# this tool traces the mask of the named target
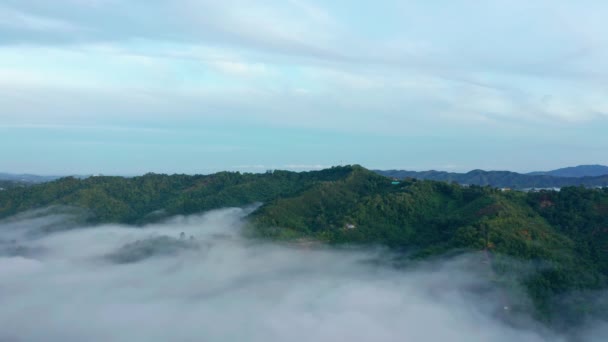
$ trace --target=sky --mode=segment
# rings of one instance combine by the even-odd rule
[[[491,0],[380,1],[230,0],[0,0],[0,171],[45,174],[75,174],[206,173],[222,170],[263,171],[276,168],[299,170],[315,169],[341,164],[361,164],[367,168],[464,171],[475,169],[530,171],[582,164],[608,164],[608,23],[608,3],[600,0]]]

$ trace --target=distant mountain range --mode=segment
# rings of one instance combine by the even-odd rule
[[[566,186],[608,187],[608,166],[600,165],[578,165],[580,166],[569,167],[548,171],[541,171],[526,173],[519,173],[508,171],[493,171],[475,170],[465,173],[458,173],[432,170],[428,171],[384,170],[373,170],[378,174],[398,179],[410,178],[459,183],[459,184],[514,188],[515,189],[538,188],[560,188]],[[63,176],[44,176],[29,174],[0,173],[0,188],[9,188],[44,183],[58,179]],[[89,176],[73,176],[77,178],[86,178]]]
[[[48,182],[62,177],[59,176],[44,176],[29,174],[21,174],[1,173],[0,171],[0,181],[7,181],[21,183],[27,183],[34,184]]]
[[[608,167],[599,165],[580,165],[582,166],[570,167],[551,171],[541,172],[535,172],[524,174],[507,171],[493,171],[475,170],[465,173],[457,173],[433,170],[429,171],[379,170],[374,170],[379,174],[390,177],[400,179],[410,178],[460,183],[463,184],[512,188],[516,189],[535,188],[560,188],[565,186],[608,187]]]
[[[535,172],[528,173],[528,175],[547,175],[557,177],[597,177],[601,176],[608,175],[608,166],[600,165],[578,165],[580,166],[561,168],[556,170]]]

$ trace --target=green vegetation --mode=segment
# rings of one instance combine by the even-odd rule
[[[177,214],[188,214],[230,206],[242,206],[257,202],[265,203],[251,215],[251,227],[258,236],[276,239],[314,238],[332,244],[378,244],[409,252],[404,258],[412,260],[456,252],[480,252],[480,268],[488,268],[488,276],[505,287],[523,289],[530,295],[538,317],[566,327],[585,318],[585,314],[604,311],[593,298],[593,291],[606,288],[608,284],[608,189],[563,188],[561,192],[548,191],[527,193],[477,186],[464,187],[443,182],[407,179],[399,183],[358,166],[347,166],[312,172],[297,173],[284,171],[262,174],[247,174],[224,172],[206,176],[168,175],[149,174],[132,178],[113,177],[67,178],[31,187],[10,189],[0,192],[0,218],[31,209],[57,205],[67,205],[88,209],[91,223],[110,222],[141,224]]]

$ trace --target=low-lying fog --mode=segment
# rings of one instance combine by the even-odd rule
[[[503,309],[499,294],[489,291],[476,295],[472,288],[489,288],[471,269],[466,257],[400,271],[371,261],[379,259],[379,251],[324,249],[301,245],[281,245],[249,240],[240,236],[246,209],[225,209],[198,216],[182,217],[144,227],[110,225],[64,230],[62,224],[69,216],[32,213],[0,222],[0,341],[338,341],[558,341],[563,340],[535,324],[507,324],[500,313]],[[607,330],[595,330],[588,332],[587,340],[604,342]]]

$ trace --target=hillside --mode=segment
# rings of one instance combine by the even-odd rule
[[[26,210],[61,205],[81,208],[87,212],[86,220],[93,223],[114,222],[137,224],[160,220],[172,215],[189,214],[225,207],[242,206],[258,202],[265,203],[249,217],[254,236],[282,240],[313,239],[333,244],[383,245],[404,253],[399,263],[452,253],[474,253],[480,256],[479,264],[496,283],[515,292],[521,287],[530,295],[537,317],[564,326],[582,320],[587,312],[604,312],[587,294],[608,287],[608,189],[563,188],[561,192],[545,191],[535,193],[503,192],[495,188],[475,186],[464,187],[451,183],[410,179],[398,183],[359,166],[347,166],[301,173],[284,171],[262,174],[246,174],[226,172],[202,176],[148,174],[131,178],[114,177],[66,178],[25,188],[14,188],[0,192],[0,219]],[[530,311],[527,303],[514,302],[508,304],[516,310]]]
[[[377,173],[388,177],[400,179],[413,178],[418,179],[451,182],[455,182],[461,184],[512,188],[516,189],[537,188],[559,188],[569,186],[603,187],[608,185],[608,175],[592,177],[561,177],[545,174],[523,174],[507,171],[493,171],[475,170],[465,173],[456,173],[441,171],[423,171],[419,172],[415,171],[391,170],[376,170]]]
[[[296,196],[277,200],[263,207],[254,214],[254,222],[264,236],[279,238],[312,237],[332,243],[375,243],[415,252],[414,259],[459,250],[477,251],[486,250],[494,256],[507,256],[513,260],[544,260],[516,282],[530,293],[541,316],[549,317],[550,313],[567,311],[552,299],[573,289],[592,289],[606,287],[608,238],[608,191],[566,187],[562,193],[552,192],[533,193],[501,192],[495,189],[474,186],[465,188],[441,182],[408,180],[394,186],[387,178],[362,170],[356,170],[345,179],[333,183],[318,184]],[[505,282],[513,276],[521,277],[523,271],[510,262],[502,265],[495,258],[493,266],[501,271]],[[576,320],[576,314],[571,312],[558,319]],[[576,310],[584,310],[577,305]]]

